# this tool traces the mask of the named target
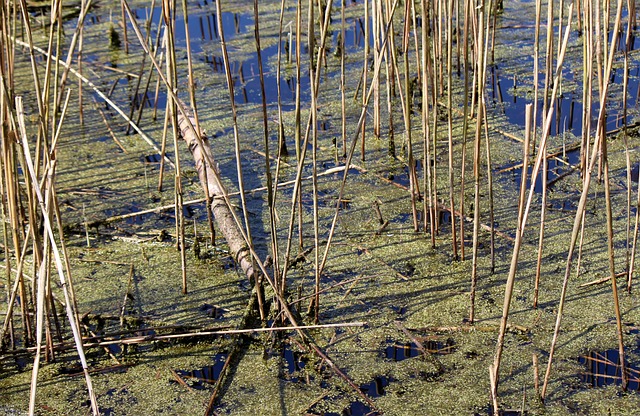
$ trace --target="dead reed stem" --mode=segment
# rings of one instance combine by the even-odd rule
[[[76,324],[77,319],[72,308],[72,300],[69,293],[69,286],[71,282],[66,279],[61,258],[51,224],[49,210],[45,205],[45,200],[38,185],[33,187],[37,197],[40,209],[43,214],[44,226],[48,243],[51,247],[56,267],[65,298],[67,316],[74,338],[78,354],[84,372],[93,414],[98,415],[99,411],[87,365],[79,329]],[[25,156],[25,160],[32,183],[38,184],[38,182],[29,149],[21,97],[16,97],[16,108],[20,129],[21,139]],[[40,355],[38,350],[35,359],[31,388],[30,409],[30,414],[34,414],[35,398],[35,392],[37,381],[38,365]],[[41,268],[38,278],[38,313],[42,314],[44,310],[44,282],[42,274],[45,268]],[[53,161],[46,174],[50,181],[55,169],[55,161]],[[39,319],[37,335],[39,345],[41,342],[42,319]],[[43,266],[47,263],[42,261]]]
[[[475,295],[477,283],[478,247],[478,236],[480,221],[480,163],[482,131],[482,122],[484,118],[483,112],[484,108],[483,104],[486,64],[486,56],[484,56],[484,28],[485,26],[483,9],[478,12],[476,45],[477,61],[476,71],[478,80],[477,85],[477,101],[476,130],[474,142],[474,160],[473,164],[474,180],[474,208],[472,262],[470,300],[469,322],[473,325],[475,317]],[[487,136],[486,140],[490,140]]]
[[[449,190],[450,210],[451,214],[455,212],[454,183],[454,172],[453,159],[454,155],[453,144],[453,116],[452,114],[453,100],[452,96],[453,84],[453,26],[452,22],[454,9],[453,4],[454,0],[447,0],[448,14],[446,18],[447,22],[447,93],[448,106],[447,104],[448,150]],[[455,215],[451,215],[451,232],[453,257],[456,261],[459,257],[458,252],[457,234]]]
[[[263,135],[265,152],[265,166],[267,194],[267,200],[269,212],[269,225],[271,241],[271,249],[273,257],[277,258],[278,252],[277,231],[276,229],[277,221],[273,193],[273,183],[271,169],[271,162],[269,144],[269,139],[267,107],[263,66],[262,62],[260,38],[259,25],[259,15],[258,0],[254,0],[254,30],[259,71],[260,87],[262,102]],[[261,278],[257,278],[255,282],[261,320],[264,322],[266,319],[264,308],[264,303],[261,286]]]
[[[616,28],[613,35],[613,40],[611,44],[610,56],[605,69],[604,79],[606,80],[601,91],[600,98],[600,107],[596,131],[596,141],[593,146],[593,150],[588,168],[585,172],[583,182],[583,188],[574,221],[567,259],[565,272],[557,314],[553,338],[551,344],[549,354],[549,359],[541,393],[541,398],[545,398],[560,327],[562,321],[562,317],[569,277],[572,266],[573,255],[577,239],[578,233],[583,223],[586,201],[592,176],[592,172],[598,157],[598,150],[601,146],[602,141],[606,140],[604,133],[605,113],[611,68],[612,67],[616,41],[618,34],[619,21],[622,5],[622,0],[618,0],[618,7],[616,23]],[[621,362],[624,362],[624,349],[622,343],[622,336],[620,315],[617,294],[616,280],[614,275],[612,281],[614,300],[614,306],[616,314],[617,325]],[[623,385],[626,385],[626,379],[623,379]],[[571,18],[571,12],[569,18]]]
[[[524,195],[522,191],[521,192],[518,227],[518,231],[516,235],[516,243],[514,247],[507,283],[505,289],[505,294],[500,331],[498,338],[493,367],[495,373],[493,378],[495,384],[492,388],[492,393],[497,394],[497,387],[499,379],[499,374],[500,362],[504,344],[504,339],[517,267],[520,248],[520,241],[525,228],[535,186],[535,180],[532,179],[529,190],[526,206],[521,205],[524,201]],[[562,74],[562,67],[567,46],[571,24],[572,10],[574,6],[571,5],[561,50],[557,64],[553,85],[552,98],[556,96],[560,78]],[[540,144],[540,148],[544,149],[548,138],[556,100],[552,99],[550,102],[550,106],[546,115]],[[537,178],[542,160],[544,157],[544,152],[538,152],[532,173],[531,178]],[[531,129],[531,124],[526,124],[525,132],[530,135]],[[523,167],[528,165],[523,162]],[[542,395],[544,398],[544,388]]]

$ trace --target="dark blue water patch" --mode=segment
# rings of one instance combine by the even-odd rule
[[[622,372],[619,351],[615,349],[611,349],[603,352],[592,352],[578,358],[578,363],[585,365],[585,370],[580,375],[580,379],[583,383],[587,383],[592,387],[604,387],[610,385],[622,385]],[[633,391],[640,391],[640,370],[634,366],[627,365],[626,367],[628,382],[627,389]]]
[[[421,355],[422,353],[416,344],[412,342],[401,342],[393,340],[387,340],[385,344],[384,357],[387,359],[394,361],[402,361],[406,359],[413,358]],[[425,351],[430,354],[443,355],[449,354],[455,351],[455,343],[453,339],[449,338],[444,340],[433,338],[427,338],[420,341]]]
[[[153,153],[142,157],[142,161],[147,164],[160,164],[162,157],[158,154],[157,153]]]
[[[323,413],[323,416],[377,416],[381,414],[374,411],[367,405],[359,401],[354,401],[340,413],[330,412],[332,413]]]
[[[580,165],[580,149],[575,149],[558,154],[557,158],[548,158],[547,185],[553,185],[558,181],[570,174],[577,172],[575,168]],[[511,183],[519,189],[521,180],[522,171],[522,167],[501,166],[495,169],[498,180],[507,183]],[[542,178],[543,174],[541,165],[537,176],[535,180],[534,192],[538,193],[542,193]],[[531,185],[531,176],[534,167],[533,162],[528,166],[526,186],[527,192]],[[511,166],[518,166],[517,164]]]
[[[217,15],[214,10],[209,12],[206,2],[198,7],[189,9],[188,26],[191,52],[195,54],[200,53],[206,42],[219,41],[220,35],[218,30]],[[222,25],[226,42],[238,35],[245,33],[249,30],[253,30],[253,18],[250,14],[229,12],[222,11]],[[143,26],[148,18],[151,17],[152,27],[149,39],[156,39],[158,28],[162,27],[162,7],[156,7],[151,10],[147,8],[134,9],[133,13],[139,26]],[[182,51],[186,55],[186,38],[185,21],[181,7],[176,10],[174,29],[175,33],[176,51]]]
[[[378,398],[386,393],[385,388],[392,382],[396,380],[391,377],[383,376],[376,376],[371,382],[363,384],[359,386],[360,390],[367,395],[372,398]]]
[[[630,174],[631,180],[636,183],[638,183],[640,176],[640,164],[638,163],[636,163],[632,168]],[[625,175],[626,177],[626,173],[625,171]]]
[[[526,105],[532,103],[531,98],[524,98],[521,94],[532,91],[531,79],[525,79],[525,85],[519,87],[512,77],[503,81],[501,70],[496,66],[491,69],[487,86],[489,96],[488,107],[504,115],[511,124],[524,126]],[[565,91],[555,100],[555,110],[552,116],[550,132],[551,135],[559,135],[569,132],[579,137],[583,134],[582,120],[584,111],[581,91]],[[612,131],[624,125],[622,99],[614,96],[616,92],[622,93],[623,69],[613,68],[611,75],[611,83],[607,107],[606,131]],[[637,108],[638,103],[637,98],[640,91],[640,79],[637,75],[639,68],[637,61],[632,61],[631,65],[627,88],[627,109]],[[600,107],[595,89],[592,101],[590,118],[591,124],[591,130],[595,129]],[[540,97],[538,104],[537,125],[542,127],[543,109],[543,101]],[[564,79],[571,81],[574,75],[568,68],[563,75]],[[628,113],[626,121],[628,125],[633,122],[633,116]],[[544,86],[540,84],[539,89],[541,96],[544,90]],[[540,76],[539,82],[544,83],[544,77]]]
[[[303,381],[309,381],[309,378],[303,378],[303,371],[307,364],[307,357],[305,353],[300,351],[296,351],[287,343],[279,354],[286,364],[286,370],[282,376],[283,379],[290,382],[295,383]]]
[[[391,377],[385,376],[377,376],[371,381],[358,386],[360,390],[369,397],[374,398],[380,397],[386,394],[385,390],[390,384],[396,380]],[[380,413],[374,410],[368,405],[359,400],[354,400],[345,408],[344,408],[340,414],[336,413],[324,413],[324,416],[340,415],[345,416],[373,416],[380,415]]]
[[[213,386],[220,377],[229,353],[218,353],[213,357],[212,364],[193,370],[185,370],[179,369],[174,372],[191,387],[197,390],[205,390]],[[178,383],[178,380],[171,380],[170,383]]]

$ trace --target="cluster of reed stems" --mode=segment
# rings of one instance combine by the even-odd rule
[[[278,143],[275,157],[271,149],[260,31],[260,7],[255,0],[253,11],[256,52],[258,56],[269,228],[269,251],[273,260],[272,272],[267,271],[254,246],[243,178],[242,143],[235,100],[234,79],[222,21],[225,2],[216,1],[217,31],[229,98],[237,179],[242,216],[234,217],[261,276],[256,280],[260,317],[265,322],[269,314],[261,283],[269,283],[282,318],[298,328],[287,299],[290,283],[289,274],[295,248],[313,247],[313,294],[309,309],[317,324],[320,318],[321,277],[327,265],[349,173],[357,149],[365,162],[370,142],[387,134],[388,156],[403,161],[408,168],[413,230],[422,233],[433,248],[442,240],[440,212],[449,211],[451,255],[457,261],[471,257],[469,323],[476,321],[475,296],[480,276],[480,241],[489,238],[491,274],[495,268],[492,148],[499,126],[488,125],[488,70],[494,64],[498,21],[503,4],[498,1],[446,0],[434,1],[366,0],[360,4],[342,1],[337,12],[333,1],[281,2],[277,66]],[[0,111],[2,126],[1,186],[7,309],[0,339],[3,348],[36,345],[30,405],[33,414],[41,350],[47,360],[55,357],[54,342],[63,338],[56,310],[63,305],[85,375],[93,412],[99,413],[87,367],[55,186],[56,164],[55,152],[73,87],[67,81],[70,73],[78,78],[79,116],[82,121],[83,95],[94,94],[118,111],[131,127],[160,153],[162,163],[158,187],[161,191],[166,164],[174,175],[176,243],[180,253],[183,294],[188,292],[185,226],[178,120],[189,111],[177,96],[187,96],[195,122],[190,128],[201,136],[190,44],[187,1],[161,0],[161,28],[152,43],[150,15],[142,32],[127,0],[122,0],[122,23],[126,52],[137,43],[126,33],[133,30],[143,50],[134,97],[156,77],[156,91],[167,90],[163,135],[159,147],[138,127],[144,106],[131,105],[128,116],[82,73],[83,25],[92,0],[83,0],[73,37],[67,42],[62,37],[62,1],[52,0],[46,49],[34,45],[27,0],[1,4]],[[572,229],[553,339],[540,397],[545,399],[570,276],[580,265],[586,206],[593,175],[602,178],[606,203],[609,268],[624,384],[624,351],[615,264],[606,125],[612,66],[622,53],[624,65],[623,118],[627,168],[627,213],[632,205],[631,165],[626,135],[629,51],[636,16],[634,2],[618,0],[611,16],[609,1],[579,0],[570,4],[536,1],[535,5],[535,33],[532,68],[534,97],[526,112],[517,223],[494,362],[490,369],[491,390],[495,413],[499,408],[499,372],[519,256],[538,180],[542,183],[537,263],[533,307],[537,307],[544,245],[548,147],[552,122],[561,93],[564,62],[571,33],[579,32],[583,46],[583,111],[581,146],[581,194]],[[319,103],[334,20],[339,20],[340,99],[341,103],[340,152],[345,166],[329,229],[321,229],[318,195],[319,161]],[[364,42],[361,76],[352,99],[362,107],[356,123],[347,119],[348,95],[346,77],[345,8],[362,7]],[[294,131],[295,169],[285,241],[278,242],[277,199],[285,196],[279,193],[282,157],[287,154],[286,130]],[[30,125],[25,120],[22,97],[16,96],[13,71],[16,53],[29,54],[38,122]],[[279,82],[283,60],[296,70],[295,106],[292,126],[285,126]],[[635,226],[627,215],[625,276],[631,289],[640,210],[636,210]],[[311,166],[312,242],[306,243],[302,209],[304,171]],[[187,69],[181,68],[176,53],[176,16],[182,13],[187,41]],[[544,6],[547,10],[545,51],[541,58],[539,43]],[[295,20],[287,37],[284,24],[285,9],[295,6]],[[65,300],[55,298],[50,276],[55,268]],[[303,78],[309,79],[310,99],[305,104],[300,85]],[[545,62],[543,92],[539,91],[539,60]],[[27,251],[32,253],[32,279],[25,272]],[[166,156],[169,138],[173,139],[173,161]],[[212,243],[215,239],[213,220],[207,209]],[[594,101],[600,108],[594,124],[591,116]],[[186,92],[178,75],[187,72]],[[482,234],[483,222],[488,224],[489,236]],[[310,109],[306,120],[301,116],[306,105]],[[621,11],[627,7],[626,30]],[[285,57],[281,46],[286,43],[290,54]],[[470,233],[471,254],[465,252]],[[310,55],[301,54],[304,41]],[[212,201],[205,185],[205,201]]]

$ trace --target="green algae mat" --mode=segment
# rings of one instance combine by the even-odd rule
[[[302,5],[302,79],[295,80],[296,2],[284,2],[281,83],[277,86],[280,1],[259,2],[259,22],[266,88],[266,107],[270,161],[266,164],[260,79],[255,44],[252,2],[221,2],[222,22],[235,90],[236,117],[230,105],[215,2],[188,1],[194,87],[200,124],[207,133],[220,176],[242,223],[237,165],[241,164],[248,220],[255,250],[270,274],[274,225],[281,265],[289,238],[292,242],[285,299],[307,335],[302,339],[277,307],[277,296],[264,280],[265,320],[247,307],[253,302],[252,284],[237,266],[220,231],[213,241],[196,165],[183,141],[175,149],[170,127],[165,151],[170,160],[180,159],[184,233],[187,293],[183,293],[183,266],[176,227],[175,172],[140,134],[128,130],[126,121],[85,83],[80,103],[78,79],[70,75],[70,103],[56,148],[55,186],[89,373],[100,412],[106,415],[204,414],[259,415],[493,415],[489,368],[493,364],[518,222],[518,198],[523,169],[524,106],[533,100],[535,1],[505,1],[496,19],[493,64],[488,64],[485,94],[487,134],[482,124],[480,207],[474,206],[473,156],[476,119],[463,124],[465,70],[454,70],[451,86],[432,64],[446,61],[446,39],[430,58],[437,105],[424,103],[417,75],[422,22],[419,2],[410,26],[411,47],[403,54],[404,1],[397,6],[393,28],[399,70],[387,108],[387,67],[380,72],[381,134],[373,130],[373,99],[367,110],[364,152],[358,122],[362,107],[365,2],[344,1],[345,35],[341,35],[341,2],[334,2],[317,98],[315,165],[311,139],[301,171],[300,199],[292,204],[296,174],[296,85],[301,87],[302,135],[312,111],[308,60],[307,5]],[[634,415],[640,407],[640,302],[635,274],[627,293],[627,273],[637,207],[639,146],[637,95],[639,59],[634,39],[630,40],[628,88],[624,89],[622,52],[615,56],[606,125],[610,192],[606,193],[602,176],[591,181],[580,240],[580,259],[571,272],[545,400],[539,398],[557,318],[570,237],[583,186],[579,149],[583,134],[584,38],[573,19],[550,136],[544,236],[537,308],[534,304],[543,187],[536,185],[519,255],[497,389],[501,414],[555,414]],[[123,25],[120,2],[102,1],[90,9],[83,31],[82,74],[128,114],[133,101],[144,107],[138,126],[160,148],[162,144],[167,95],[128,22]],[[53,281],[47,324],[54,356],[43,354],[37,378],[35,415],[91,415],[87,387],[64,308],[62,289]],[[0,354],[0,414],[28,414],[34,344],[24,339],[22,313],[14,312],[14,339]],[[35,140],[39,118],[28,48],[15,46],[14,94],[24,97],[28,134]],[[614,258],[629,388],[622,390],[607,235],[607,197],[611,202]],[[189,103],[187,54],[181,5],[176,6],[177,96]],[[160,36],[161,6],[139,1],[130,3],[141,27],[150,16],[150,43]],[[46,6],[30,6],[34,44],[46,48],[49,32]],[[474,322],[469,322],[475,208],[479,210]],[[29,298],[35,298],[36,259],[28,251],[23,269]],[[408,58],[413,95],[410,113],[403,117],[404,57]],[[457,259],[452,250],[451,223],[460,229],[460,194],[464,200],[464,257],[457,233]],[[319,282],[319,315],[315,317],[316,257],[322,258],[329,237],[331,243]],[[5,227],[3,257],[11,269],[17,266],[9,228]],[[67,13],[61,42],[67,47],[77,23],[76,15]],[[456,213],[450,211],[448,158],[451,150]],[[267,196],[267,165],[280,184],[272,202]],[[428,154],[423,139],[422,108],[430,108]],[[4,320],[12,280],[3,279],[1,315]],[[436,193],[439,208],[426,217],[422,205]],[[392,111],[395,156],[390,156],[389,107]],[[341,94],[341,48],[345,52],[344,105]],[[345,155],[357,139],[352,165],[345,169]],[[289,152],[278,161],[279,137],[284,139]],[[491,155],[492,189],[487,180],[487,147]],[[626,91],[630,99],[623,117],[621,96]],[[544,50],[547,30],[541,25],[540,51]],[[541,57],[539,86],[544,85],[544,61]],[[239,148],[234,145],[234,117],[237,121]],[[440,228],[433,237],[428,224],[432,219]],[[295,208],[293,234],[288,234],[293,204]],[[412,142],[406,133],[405,120],[411,119]],[[370,53],[368,83],[376,66]],[[460,51],[464,41],[454,38],[452,49]],[[444,28],[447,16],[439,15],[437,28]],[[320,47],[320,28],[316,21],[316,48]],[[282,113],[278,111],[277,89],[281,91]],[[343,109],[347,146],[343,146]],[[590,117],[597,119],[597,98]],[[236,328],[262,330],[236,333]],[[462,13],[455,20],[462,31]],[[429,46],[439,39],[429,34]]]

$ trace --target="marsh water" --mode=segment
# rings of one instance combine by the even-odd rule
[[[261,259],[273,254],[265,170],[269,166],[282,184],[275,195],[276,231],[281,257],[288,239],[294,240],[286,299],[304,324],[314,324],[315,254],[321,257],[338,213],[325,269],[320,277],[319,323],[336,325],[310,329],[307,335],[327,356],[321,358],[292,330],[237,335],[220,333],[242,324],[253,286],[235,262],[220,231],[212,244],[203,192],[193,158],[182,141],[176,150],[168,139],[166,156],[181,163],[180,181],[185,202],[185,223],[187,294],[182,294],[181,257],[176,247],[175,170],[161,164],[162,157],[86,84],[82,86],[82,113],[77,78],[70,81],[71,101],[56,151],[56,190],[85,342],[112,341],[109,345],[86,347],[88,367],[102,415],[204,414],[215,390],[214,414],[251,415],[481,415],[492,414],[489,367],[493,363],[518,219],[518,194],[523,170],[530,185],[533,166],[523,169],[524,106],[533,102],[535,1],[505,0],[495,22],[494,60],[488,65],[485,96],[491,165],[482,155],[481,206],[475,208],[473,176],[465,181],[465,257],[453,256],[448,193],[446,87],[442,86],[439,105],[423,104],[418,91],[410,109],[413,138],[410,160],[399,89],[392,99],[396,156],[389,156],[389,112],[382,104],[382,133],[376,138],[369,107],[363,151],[358,148],[348,168],[344,158],[354,140],[362,140],[357,125],[362,106],[365,30],[364,7],[371,2],[335,0],[318,92],[317,147],[310,141],[300,176],[317,178],[302,181],[300,203],[291,200],[296,173],[295,114],[296,85],[300,86],[303,124],[309,117],[312,95],[308,61],[303,61],[300,80],[295,71],[296,2],[284,2],[283,33],[279,39],[280,1],[258,2],[270,160],[265,161],[262,102],[252,2],[221,2],[222,24],[237,108],[238,150],[234,146],[234,128],[215,2],[188,1],[188,27],[198,114],[233,206],[240,213],[238,165],[242,168],[248,217],[255,250]],[[605,192],[602,180],[593,181],[586,204],[580,263],[571,274],[548,390],[543,403],[537,396],[547,362],[558,310],[571,231],[582,189],[579,146],[583,136],[583,38],[574,20],[562,69],[562,82],[549,140],[545,234],[537,309],[533,301],[543,187],[540,173],[533,187],[532,210],[520,254],[500,374],[499,396],[502,414],[635,414],[640,406],[636,369],[640,367],[639,307],[636,277],[628,294],[625,277],[619,280],[623,335],[630,380],[629,389],[622,390],[612,291],[609,281]],[[123,22],[120,1],[101,0],[89,11],[83,31],[82,72],[128,114],[143,110],[138,125],[159,147],[162,142],[167,95],[150,66],[127,18]],[[627,109],[621,105],[624,40],[616,46],[605,127],[607,132],[616,272],[627,271],[627,215],[635,217],[639,159],[640,42],[634,27],[628,48]],[[87,389],[62,303],[61,287],[51,284],[59,324],[56,354],[41,364],[37,381],[36,414],[90,415]],[[0,414],[27,413],[33,363],[32,346],[19,334],[23,321],[18,313],[14,345],[0,353]],[[452,138],[457,196],[461,191],[461,167],[471,176],[475,119],[463,135],[464,69],[453,71]],[[418,212],[419,231],[413,230],[412,163],[419,182],[419,207],[425,194],[426,172],[437,172],[439,231],[432,241],[424,214]],[[32,139],[38,119],[28,49],[16,47],[15,94],[23,96]],[[176,6],[177,95],[188,103],[187,39],[181,5]],[[140,27],[149,21],[151,44],[162,34],[162,8],[150,2],[130,2]],[[469,324],[474,208],[485,228],[479,232],[474,324]],[[431,154],[424,155],[420,114],[426,106],[438,113]],[[340,66],[341,6],[344,10],[346,149],[343,143]],[[45,47],[49,26],[38,26],[48,8],[30,8],[35,44]],[[274,294],[266,287],[266,302],[272,306],[265,320],[254,319],[252,328],[281,324]],[[404,1],[399,3],[394,29],[399,42],[402,33]],[[78,23],[72,15],[63,22],[65,45]],[[415,48],[398,58],[411,60],[409,79],[417,77]],[[486,169],[493,173],[493,213],[491,217]],[[288,151],[278,162],[280,126]],[[587,117],[595,126],[599,110],[596,98]],[[301,46],[302,56],[309,56],[305,20]],[[25,275],[37,276],[33,260],[26,260]],[[288,232],[292,207],[296,208],[292,236]],[[546,43],[546,27],[542,24],[540,46]],[[282,53],[278,96],[278,50]],[[386,75],[380,74],[380,92],[385,90]],[[148,82],[150,88],[145,94],[135,88]],[[542,52],[539,85],[544,83]],[[495,247],[486,228],[494,230]],[[561,37],[554,25],[554,44]],[[423,21],[415,18],[417,34]],[[345,190],[339,190],[346,171]]]

